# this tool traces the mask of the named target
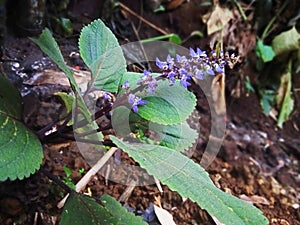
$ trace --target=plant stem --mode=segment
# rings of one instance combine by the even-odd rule
[[[244,11],[241,6],[237,1],[238,0],[231,0],[236,6],[238,9],[244,21],[247,21],[247,16],[246,16]]]
[[[41,172],[51,180],[54,182],[64,190],[69,193],[70,193],[75,190],[73,190],[67,185],[62,181],[51,173],[42,167],[40,170]]]
[[[105,155],[101,157],[95,165],[86,173],[76,185],[76,187],[75,191],[78,192],[82,191],[86,186],[91,179],[105,164],[118,148],[114,147],[111,147],[109,151],[105,153]],[[58,204],[58,208],[62,208],[63,207],[68,196],[67,194]]]
[[[281,7],[278,12],[270,21],[264,30],[263,34],[262,35],[261,39],[264,40],[268,34],[269,31],[271,27],[279,16],[283,11],[289,2],[290,1],[284,1],[283,5]]]

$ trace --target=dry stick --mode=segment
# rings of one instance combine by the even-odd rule
[[[118,2],[118,3],[122,9],[123,9],[139,19],[146,24],[156,30],[165,35],[169,34],[168,32],[158,27],[149,21],[145,19],[133,11],[122,3],[120,2]]]
[[[130,184],[129,184],[125,190],[119,198],[118,201],[121,202],[126,202],[130,196],[135,187],[137,183],[135,180],[131,180]]]
[[[111,147],[109,151],[102,157],[99,160],[81,179],[76,185],[76,187],[75,191],[78,192],[79,192],[85,188],[85,187],[91,179],[103,166],[109,159],[114,153],[118,148],[114,147]],[[62,208],[64,206],[65,202],[69,195],[68,193],[57,205],[58,208]]]
[[[154,176],[154,180],[157,187],[161,194],[162,192],[163,194],[163,190],[159,180],[155,177]]]

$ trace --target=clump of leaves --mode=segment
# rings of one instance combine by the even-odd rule
[[[286,8],[288,4],[287,2],[283,2],[283,3],[275,16],[271,20],[265,19],[266,11],[270,11],[272,8],[272,1],[267,1],[265,2],[261,1],[257,6],[257,15],[261,15],[257,18],[258,26],[261,28],[265,27],[260,39],[258,37],[255,49],[258,60],[257,58],[256,68],[266,77],[265,81],[260,84],[258,89],[261,100],[261,105],[265,114],[273,117],[277,122],[278,127],[282,128],[283,124],[290,116],[294,108],[294,101],[292,97],[292,76],[293,72],[298,73],[300,70],[300,47],[299,43],[300,39],[300,35],[294,26],[274,37],[270,45],[265,44],[264,41],[275,22]],[[289,23],[295,18],[292,18]]]
[[[83,28],[79,40],[80,55],[91,72],[91,78],[85,93],[81,93],[76,83],[72,72],[66,64],[58,46],[48,29],[44,30],[39,39],[32,39],[58,66],[67,76],[71,85],[74,95],[73,99],[65,98],[68,106],[73,105],[73,120],[69,118],[58,125],[59,134],[68,131],[72,128],[75,136],[80,137],[76,140],[98,144],[105,151],[102,131],[94,119],[106,114],[112,110],[111,122],[117,136],[110,135],[110,139],[114,144],[124,151],[151,175],[157,178],[171,189],[178,192],[182,197],[189,198],[216,218],[222,223],[235,225],[268,224],[268,221],[257,208],[241,200],[218,189],[210,179],[208,173],[200,166],[181,153],[191,145],[197,137],[197,132],[191,128],[185,121],[195,109],[196,101],[194,94],[188,91],[186,87],[190,85],[191,78],[203,79],[204,76],[222,72],[227,59],[231,62],[235,58],[223,53],[217,56],[214,52],[210,55],[198,49],[190,49],[190,57],[176,55],[176,60],[169,55],[165,61],[156,60],[157,66],[162,70],[162,74],[155,74],[147,71],[143,73],[127,72],[126,63],[122,50],[113,34],[104,24],[101,20],[97,20]],[[20,178],[27,176],[40,166],[42,158],[42,149],[38,139],[19,122],[20,111],[12,107],[7,108],[6,104],[0,104],[1,133],[0,140],[0,151],[5,158],[1,157],[0,167],[4,168],[0,173],[0,180]],[[81,195],[71,190],[70,194],[63,211],[61,225],[76,224],[145,224],[142,220],[124,211],[119,203],[111,197],[105,195],[96,200],[90,197]],[[94,113],[86,104],[88,97],[94,90],[101,90],[104,94],[104,105]],[[148,131],[142,125],[152,122],[152,129],[160,138],[151,141],[151,136],[142,139],[131,135],[137,129],[141,135]],[[1,98],[9,105],[13,98],[0,88]],[[37,146],[32,148],[27,145],[30,140]],[[131,124],[129,128],[122,126],[129,120]],[[116,101],[112,100],[113,92],[117,96]],[[57,131],[48,136],[57,135]],[[39,134],[43,138],[48,137]]]

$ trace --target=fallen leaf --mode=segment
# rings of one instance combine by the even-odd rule
[[[273,49],[276,54],[276,56],[281,54],[286,53],[300,49],[300,44],[299,39],[300,41],[300,35],[294,26],[293,28],[287,31],[283,32],[278,35],[273,39],[272,44]]]
[[[291,85],[292,87],[291,81],[292,83],[291,76],[291,72],[292,64],[291,59],[288,64],[284,73],[282,74],[280,84],[279,90],[278,90],[276,98],[277,108],[281,110],[279,110],[279,115],[277,120],[277,124],[281,129],[283,124],[287,119],[292,112],[294,107],[294,101],[291,96]]]
[[[23,83],[27,84],[32,85],[55,84],[59,84],[63,86],[70,86],[70,84],[67,77],[63,72],[50,69],[47,69],[43,71],[43,72],[35,74],[35,75],[25,82]],[[85,71],[74,69],[72,69],[76,83],[77,83],[81,91],[84,92],[87,88],[88,83],[91,78],[91,75],[89,71]]]
[[[203,22],[207,24],[207,35],[209,35],[218,31],[222,30],[227,23],[232,19],[233,19],[233,12],[227,8],[220,7],[217,3],[212,13],[206,14],[203,16],[202,17]]]

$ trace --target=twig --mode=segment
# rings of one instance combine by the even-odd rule
[[[163,34],[167,34],[169,33],[155,25],[149,21],[145,19],[133,11],[122,3],[120,2],[118,2],[118,3],[122,9],[123,9],[129,13],[136,17],[143,22],[149,26]]]
[[[78,192],[82,191],[86,186],[91,179],[104,165],[114,153],[118,148],[114,147],[112,147],[105,155],[101,157],[97,163],[86,173],[76,185],[76,187],[75,191]],[[68,195],[66,195],[57,205],[58,208],[62,208],[64,206],[65,202],[68,197]]]
[[[126,202],[130,196],[135,187],[137,183],[135,180],[131,180],[130,184],[129,184],[125,190],[119,198],[118,201],[121,202]]]
[[[241,6],[238,2],[237,0],[231,0],[236,6],[238,9],[244,21],[247,21],[247,16],[246,16],[244,11]]]
[[[163,194],[163,189],[162,188],[159,180],[155,177],[154,176],[154,180],[157,187],[161,194],[162,192]]]

